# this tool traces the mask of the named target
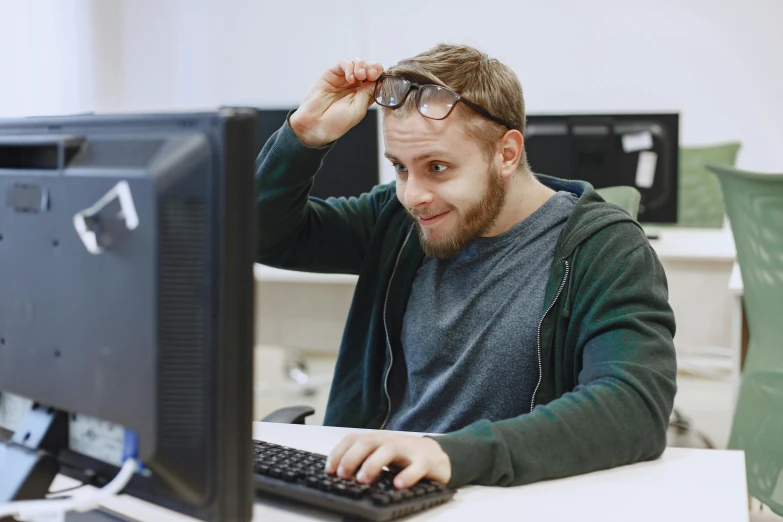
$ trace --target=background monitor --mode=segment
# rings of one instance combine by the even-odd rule
[[[599,188],[618,185],[635,186],[641,194],[638,221],[653,223],[674,223],[677,219],[679,137],[679,115],[675,113],[661,114],[591,114],[569,115],[528,115],[525,136],[525,147],[530,165],[534,172],[562,178],[584,180]]]
[[[36,118],[0,121],[0,425],[14,433],[14,440],[0,443],[0,502],[45,495],[54,462],[63,474],[99,486],[115,476],[124,459],[134,455],[145,465],[123,492],[205,521],[251,520],[253,498],[252,475],[253,262],[255,257],[254,168],[257,147],[255,111],[226,108],[213,113]]]
[[[310,195],[318,198],[358,196],[369,191],[380,182],[378,116],[378,110],[370,109],[362,120],[337,141],[324,160],[321,168],[315,178]],[[260,108],[258,122],[258,143],[257,147],[259,152],[268,139],[286,122],[286,117],[294,108],[286,109]]]

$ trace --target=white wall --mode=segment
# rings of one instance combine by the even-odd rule
[[[314,80],[331,63],[358,55],[389,65],[442,41],[470,43],[508,63],[517,73],[523,85],[529,113],[612,111],[681,111],[681,144],[692,145],[739,139],[744,145],[737,164],[745,168],[783,171],[783,58],[783,2],[776,0],[696,0],[632,2],[618,0],[500,1],[451,0],[375,2],[356,0],[265,2],[249,0],[202,1],[186,0],[125,0],[122,4],[123,94],[110,109],[133,110],[201,108],[223,104],[246,103],[279,106],[296,105]],[[384,169],[384,180],[392,176],[390,169]]]
[[[90,27],[90,16],[93,0],[0,0],[0,117],[12,117],[34,115],[46,115],[83,112],[91,110],[95,100],[95,85],[93,73],[92,38]]]
[[[740,139],[744,145],[737,163],[751,169],[783,171],[783,58],[783,3],[779,0],[662,0],[650,2],[558,0],[546,2],[527,0],[497,0],[491,3],[472,0],[396,0],[392,3],[361,0],[294,0],[287,2],[247,0],[0,0],[0,116],[100,111],[179,110],[229,104],[295,106],[321,71],[336,61],[358,55],[389,65],[442,41],[470,43],[510,64],[522,81],[529,113],[680,110],[682,144],[689,145]],[[384,180],[393,176],[389,168],[384,169]]]

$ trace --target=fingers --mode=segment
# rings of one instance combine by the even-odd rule
[[[355,73],[354,75],[355,65],[353,61],[344,60],[340,62],[339,66],[342,70],[344,76],[346,80],[349,84],[353,84],[355,81]]]
[[[376,81],[383,71],[382,65],[377,62],[368,62],[357,56],[354,60],[343,60],[328,70],[329,76],[335,80],[341,76],[347,83],[351,85],[368,81],[372,82]]]
[[[357,439],[343,455],[338,465],[337,473],[340,478],[347,479],[353,477],[356,472],[362,464],[381,444],[379,438],[371,435],[367,435]]]
[[[328,457],[326,462],[325,471],[330,474],[336,473],[339,464],[344,454],[353,444],[359,437],[359,434],[350,434],[341,440],[333,449]]]
[[[388,465],[398,458],[399,456],[393,444],[387,442],[379,447],[365,460],[357,474],[357,480],[362,483],[371,483],[376,480],[381,472],[383,467]]]
[[[380,63],[372,61],[368,64],[367,73],[366,77],[368,81],[374,82],[380,77],[383,72],[383,67]]]
[[[401,489],[408,488],[413,486],[426,476],[429,468],[423,460],[416,460],[400,472],[397,475],[394,480],[394,487]]]
[[[365,81],[367,78],[367,65],[364,60],[357,56],[354,60],[354,70],[355,78],[360,81]]]
[[[334,449],[327,460],[327,473],[336,472],[341,479],[349,479],[356,475],[356,480],[362,483],[371,483],[376,480],[385,466],[395,466],[403,469],[395,476],[394,485],[398,489],[410,488],[425,477],[447,484],[451,476],[451,464],[447,454],[443,452],[437,442],[426,438],[378,433],[346,436]]]

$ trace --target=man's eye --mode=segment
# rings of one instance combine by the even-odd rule
[[[403,165],[398,163],[394,163],[393,166],[393,167],[397,173],[406,172],[407,170],[407,168]]]
[[[435,173],[441,173],[445,171],[448,167],[446,165],[442,164],[433,164],[432,163],[431,168]]]

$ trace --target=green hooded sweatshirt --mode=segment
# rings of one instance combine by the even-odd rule
[[[530,413],[496,422],[481,420],[449,434],[432,435],[452,461],[451,487],[473,484],[510,486],[585,473],[660,457],[666,445],[666,432],[676,390],[675,327],[664,270],[639,224],[621,209],[604,201],[589,183],[536,175],[550,189],[571,191],[580,197],[558,240],[537,334],[539,373]],[[401,333],[403,317],[413,281],[424,255],[413,222],[396,196],[395,182],[378,186],[360,197],[319,199],[308,196],[313,180],[332,144],[317,149],[304,146],[286,123],[268,140],[257,160],[258,262],[272,267],[309,272],[359,275],[337,360],[324,425],[383,430],[390,413],[390,368],[402,354]]]

